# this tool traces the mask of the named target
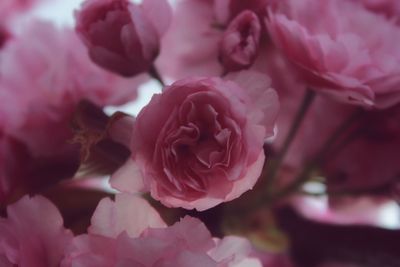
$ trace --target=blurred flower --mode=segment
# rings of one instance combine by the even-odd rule
[[[76,14],[76,18],[77,24],[76,29],[87,47],[90,56],[93,61],[100,66],[108,70],[124,76],[134,76],[140,73],[149,71],[150,68],[158,54],[160,49],[160,39],[168,27],[171,17],[171,12],[168,3],[164,0],[144,0],[142,4],[138,5],[131,3],[127,0],[88,0],[82,4],[81,8]]]
[[[254,62],[258,52],[261,30],[261,26],[257,16],[253,12],[246,10],[239,14],[229,25],[223,36],[221,44],[221,57],[222,63],[226,71],[237,71],[251,66]]]
[[[162,74],[174,79],[179,79],[191,76],[218,76],[225,72],[241,70],[250,68],[258,56],[259,51],[263,49],[258,47],[264,45],[266,32],[261,22],[266,12],[266,6],[272,0],[252,0],[248,1],[234,0],[212,0],[208,1],[196,0],[178,0],[175,7],[175,13],[171,25],[162,42],[163,49],[157,62],[159,68]]]
[[[325,92],[347,103],[369,106],[388,107],[400,101],[399,85],[400,81],[400,74],[399,70],[400,54],[396,44],[400,39],[400,27],[389,18],[376,13],[366,8],[360,1],[332,0],[317,2],[308,0],[304,1],[285,0],[280,2],[275,8],[270,8],[268,16],[266,20],[269,31],[276,44],[289,59],[295,63],[303,73],[304,77],[312,88]]]
[[[30,189],[34,191],[41,186],[53,183],[63,178],[70,178],[78,168],[79,154],[78,146],[69,142],[73,135],[70,123],[75,108],[81,100],[88,99],[99,106],[122,104],[135,98],[137,86],[146,79],[143,75],[132,79],[124,79],[109,73],[94,65],[87,56],[84,48],[73,31],[67,29],[57,30],[49,23],[33,22],[21,35],[14,38],[8,43],[0,53],[0,97],[2,101],[0,108],[0,142],[5,143],[3,153],[5,158],[17,160],[14,164],[8,165],[10,176],[1,174],[2,178],[10,181],[1,181],[0,186],[19,181],[22,194]],[[13,190],[9,187],[6,191]],[[17,173],[17,176],[11,175]]]
[[[31,197],[26,196],[14,204],[10,205],[7,209],[8,218],[0,218],[0,265],[6,267],[12,266],[31,267],[43,266],[54,267],[58,267],[63,257],[65,248],[73,237],[72,233],[63,227],[63,219],[55,206],[50,201],[43,197],[39,196]]]

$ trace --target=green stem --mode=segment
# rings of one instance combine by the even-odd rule
[[[301,186],[309,179],[310,175],[315,168],[322,164],[332,147],[338,140],[347,129],[352,126],[354,122],[358,119],[362,112],[362,109],[358,109],[354,112],[345,120],[339,126],[330,136],[316,155],[312,161],[305,166],[299,175],[295,180],[295,181],[279,192],[274,195],[274,199],[282,198],[298,190],[300,186]]]
[[[284,158],[287,153],[290,146],[295,137],[308,110],[316,95],[314,91],[310,89],[307,89],[306,93],[298,110],[284,142],[280,150],[274,163],[268,171],[266,179],[267,183],[267,188],[271,188],[275,181],[277,173],[282,164]]]
[[[362,109],[358,109],[342,122],[330,136],[326,141],[322,147],[317,153],[315,157],[308,163],[305,166],[294,181],[286,187],[280,191],[274,194],[272,194],[269,192],[260,196],[253,201],[251,206],[248,206],[244,209],[240,209],[244,212],[250,212],[262,207],[266,205],[269,205],[280,199],[281,199],[295,192],[299,191],[300,187],[307,181],[308,181],[311,175],[315,168],[322,164],[326,157],[330,152],[332,148],[342,136],[345,131],[349,129],[353,124],[359,118],[362,113]]]
[[[151,76],[159,82],[162,87],[166,86],[165,85],[165,84],[161,76],[158,71],[154,65],[152,65],[149,71],[150,76]]]

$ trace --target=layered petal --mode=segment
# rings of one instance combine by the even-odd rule
[[[270,33],[275,43],[288,58],[296,64],[302,72],[304,78],[310,86],[346,103],[368,106],[374,105],[387,107],[394,104],[384,96],[389,95],[398,99],[398,86],[392,87],[386,87],[386,80],[393,75],[398,76],[400,57],[398,50],[393,41],[395,39],[400,39],[400,27],[391,20],[367,8],[359,1],[327,1],[315,3],[311,1],[289,1],[283,1],[276,7],[270,8],[266,23]]]
[[[32,197],[32,198],[26,196],[19,201],[7,207],[7,218],[0,218],[0,257],[4,261],[12,264],[11,266],[17,265],[22,267],[59,266],[64,254],[64,249],[72,239],[72,233],[63,227],[63,220],[57,208],[49,201],[43,197],[39,196]]]
[[[245,72],[224,80],[217,78],[192,78],[179,81],[166,88],[162,94],[154,96],[148,105],[141,111],[135,122],[131,149],[133,162],[128,163],[110,181],[120,191],[134,191],[140,183],[137,179],[142,179],[143,187],[151,192],[152,196],[168,206],[202,210],[212,207],[222,202],[231,200],[238,197],[244,192],[252,188],[260,175],[264,160],[263,145],[265,139],[273,135],[274,122],[279,105],[276,94],[269,86],[269,80],[261,74]],[[135,169],[130,176],[133,181],[129,182],[128,172]],[[260,83],[252,82],[254,77],[260,78]],[[128,188],[129,184],[135,188]]]

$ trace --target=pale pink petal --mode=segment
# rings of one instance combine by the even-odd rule
[[[262,262],[254,255],[254,249],[251,244],[248,240],[240,237],[232,236],[227,236],[220,240],[216,240],[216,247],[209,252],[209,255],[218,262],[220,266],[235,267],[263,267]]]
[[[111,266],[115,263],[116,245],[116,240],[111,238],[106,237],[97,235],[81,235],[74,238],[65,251],[65,256],[60,266],[61,267],[107,267]]]
[[[172,18],[172,10],[167,0],[144,0],[142,3],[142,7],[146,16],[153,24],[157,30],[159,37],[160,37],[165,33],[169,26],[171,22]]]
[[[271,87],[271,78],[266,75],[256,71],[241,71],[239,72],[233,72],[227,75],[225,79],[234,81],[236,83],[248,94],[251,100],[254,111],[252,115],[253,120],[265,126],[267,134],[267,137],[271,137],[274,133],[274,123],[278,115],[279,109],[279,102],[277,93]]]
[[[130,159],[113,174],[110,179],[110,185],[114,188],[122,192],[135,193],[146,191],[146,187],[143,180],[143,176],[138,165],[134,160],[130,158]]]
[[[229,201],[234,199],[238,197],[246,191],[249,190],[253,189],[253,188],[261,174],[265,159],[265,156],[263,150],[258,156],[257,160],[251,165],[248,168],[246,176],[244,179],[237,180],[233,185],[232,191],[226,197],[225,201]]]
[[[72,239],[72,233],[63,227],[63,220],[57,208],[49,201],[43,197],[37,196],[30,198],[26,196],[14,204],[8,206],[7,211],[8,218],[0,220],[2,230],[7,234],[0,235],[0,254],[5,254],[9,261],[20,266],[43,266],[56,267],[60,264],[65,248]]]
[[[142,198],[138,196],[122,193],[116,195],[114,202],[108,198],[101,200],[93,215],[90,228],[88,230],[90,234],[96,234],[115,238],[124,231],[126,231],[130,237],[138,237],[143,231],[149,227],[161,228],[167,226],[161,218],[157,211],[148,204],[148,202]]]

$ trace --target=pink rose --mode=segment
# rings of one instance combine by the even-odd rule
[[[281,2],[276,8],[270,8],[268,17],[266,20],[269,31],[276,44],[288,58],[297,65],[312,88],[326,92],[343,101],[349,103],[362,105],[384,107],[390,106],[400,101],[399,87],[400,83],[400,53],[396,44],[400,41],[400,27],[390,19],[368,9],[359,1],[338,0],[318,1],[319,2],[308,0],[304,1],[286,0]]]
[[[263,143],[266,138],[273,135],[274,122],[278,108],[277,94],[269,88],[270,80],[264,75],[249,71],[232,74],[227,77],[230,81],[217,78],[193,78],[181,80],[165,88],[162,94],[154,95],[151,101],[139,114],[134,125],[131,148],[132,158],[112,177],[111,184],[120,191],[134,192],[138,190],[149,190],[153,197],[169,207],[181,207],[189,209],[205,210],[226,201],[234,199],[253,187],[261,172],[264,161]]]
[[[133,76],[149,70],[159,52],[160,40],[163,34],[168,27],[171,15],[171,10],[166,0],[144,0],[141,5],[131,3],[127,0],[87,0],[76,14],[77,25],[76,29],[79,34],[88,48],[89,54],[92,60],[101,67],[124,76]]]
[[[10,266],[33,267],[58,267],[63,257],[65,248],[73,237],[72,233],[63,227],[63,220],[57,208],[48,200],[40,196],[31,197],[26,196],[14,204],[7,207],[7,218],[0,218],[0,265],[6,267]]]
[[[117,194],[115,202],[105,199],[100,202],[93,216],[89,234],[75,237],[71,245],[66,251],[66,256],[61,266],[65,267],[74,266],[100,267],[117,266],[166,267],[172,266],[177,267],[193,266],[198,267],[235,267],[246,266],[259,267],[263,266],[254,249],[246,239],[232,236],[221,239],[213,239],[210,233],[203,223],[197,219],[188,216],[171,226],[167,227],[158,214],[146,201],[139,197],[127,194]]]

